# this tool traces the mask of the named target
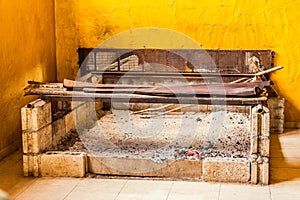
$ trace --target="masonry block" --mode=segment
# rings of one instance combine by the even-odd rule
[[[284,129],[284,119],[272,119],[271,117],[270,122],[270,133],[283,133]]]
[[[74,118],[75,120],[75,125],[77,129],[81,129],[86,127],[87,125],[87,119],[88,113],[87,115],[88,110],[88,106],[87,104],[83,104],[76,108],[74,115],[76,117]]]
[[[89,168],[89,172],[96,174],[100,174],[130,176],[160,177],[177,178],[200,178],[202,175],[202,160],[169,160],[162,163],[156,163],[152,160],[148,159],[126,158],[101,157],[93,156],[88,156]]]
[[[251,181],[250,179],[251,184],[257,184],[258,182],[258,164],[256,162],[252,162],[251,165]]]
[[[211,112],[226,111],[227,109],[226,104],[222,105],[213,105],[213,101],[212,103],[211,101],[212,105],[207,105],[207,112]]]
[[[97,114],[95,104],[94,102],[88,102],[87,105],[86,117],[87,117],[86,125],[87,127],[91,127],[94,126],[94,125],[97,120]]]
[[[285,99],[284,98],[272,97],[270,98],[268,98],[267,102],[268,106],[270,109],[270,110],[278,108],[284,108]]]
[[[262,156],[269,157],[270,155],[270,141],[269,137],[260,137],[259,140],[259,147],[258,147],[260,155]]]
[[[59,101],[57,102],[58,110],[63,111],[70,111],[71,109],[71,103],[67,101]]]
[[[52,130],[53,140],[53,144],[54,146],[58,144],[61,140],[62,139],[66,137],[67,137],[67,135],[66,131],[64,118],[60,118],[58,119],[52,123]]]
[[[267,111],[265,114],[264,112],[261,116],[261,135],[264,137],[269,137],[270,133],[270,115]]]
[[[22,133],[22,137],[23,153],[27,154],[28,153],[38,153],[44,150],[48,147],[52,145],[52,125],[50,124],[42,128],[37,131],[29,132],[23,131]]]
[[[252,113],[251,126],[251,135],[254,137],[258,137],[256,136],[260,135],[260,114],[256,113]]]
[[[76,129],[75,123],[74,116],[75,111],[71,111],[73,112],[70,112],[63,117],[64,118],[65,126],[65,132],[68,133],[71,131],[75,131]]]
[[[284,112],[283,108],[277,109],[279,108],[272,110],[270,112],[270,118],[275,119],[284,119]]]
[[[202,175],[202,160],[176,160],[174,161],[169,161],[167,162],[167,166],[161,169],[160,172],[164,177],[179,178],[200,178]]]
[[[258,136],[252,136],[250,142],[251,140],[250,152],[251,154],[255,154],[258,153]]]
[[[83,105],[85,102],[81,101],[71,101],[70,104],[70,109],[73,110],[74,110]]]
[[[41,176],[60,177],[84,177],[85,175],[87,162],[86,155],[85,153],[75,152],[48,152],[46,153],[41,155],[41,161],[40,168]]]
[[[40,175],[39,172],[40,159],[40,155],[28,155],[24,154],[23,157],[23,175],[25,176],[29,176],[34,175],[32,176],[38,177]]]
[[[284,107],[285,99],[283,98],[279,98],[275,97],[277,98],[269,98],[267,102],[268,103],[268,107],[270,111],[270,131],[273,133],[283,133],[284,129]]]
[[[46,102],[40,99],[36,99],[38,100],[32,102],[26,106],[21,109],[22,126],[22,130],[29,131],[36,131],[45,126],[51,123],[52,119],[51,107],[51,103],[50,102]]]
[[[238,182],[245,183],[249,181],[251,177],[250,174],[250,162],[244,159],[231,159],[225,158],[227,159],[211,158],[206,158],[203,162],[203,179],[204,181],[225,182]]]
[[[260,175],[260,180],[259,182],[263,185],[268,185],[269,183],[269,163],[265,162],[263,162],[263,163],[259,165]]]

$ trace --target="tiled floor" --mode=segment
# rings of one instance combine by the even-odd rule
[[[215,183],[176,181],[171,181],[119,179],[65,178],[35,178],[22,176],[22,154],[20,150],[0,162],[0,188],[8,192],[13,199],[20,200],[45,200],[49,199],[54,200],[74,200],[78,199],[83,200],[95,199],[100,200],[120,200],[147,199],[180,200],[193,199],[200,200],[204,199],[214,200],[235,199],[242,200],[246,199],[265,200],[296,200],[300,199],[300,148],[298,147],[300,143],[300,130],[292,130],[280,135],[272,135],[271,140],[271,184],[267,186]]]

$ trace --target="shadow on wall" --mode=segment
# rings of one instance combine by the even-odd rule
[[[300,128],[300,111],[293,105],[287,101],[285,101],[285,108],[284,112],[285,118],[288,120],[285,123],[286,128]]]
[[[300,138],[300,129],[290,129],[281,134],[271,134],[270,159],[270,184],[275,183],[282,182],[290,180],[300,180],[300,152],[298,143]]]

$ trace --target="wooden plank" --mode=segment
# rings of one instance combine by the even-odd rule
[[[79,82],[80,87],[88,86],[92,87],[92,86],[96,87],[100,86],[100,88],[84,88],[83,91],[89,93],[121,93],[138,94],[160,96],[187,96],[212,95],[225,96],[223,95],[232,96],[250,96],[255,95],[259,92],[258,89],[261,90],[265,87],[270,85],[270,81],[264,81],[262,82],[239,83],[223,84],[206,84],[184,85],[176,85],[161,87],[163,86],[154,86],[140,87],[134,86],[133,89],[131,84],[128,88],[121,86],[118,88],[113,88],[117,86],[117,85],[112,84],[108,87],[114,87],[112,88],[105,88],[105,84],[93,84],[89,85],[89,83]],[[67,91],[66,88],[49,88],[41,87],[35,88],[27,87],[25,90],[25,95],[66,95],[75,94],[71,91]],[[70,85],[74,84],[71,80]]]
[[[139,87],[146,88],[152,87],[153,86],[141,85],[133,85],[109,84],[97,84],[88,82],[76,81],[71,80],[67,79],[64,79],[63,83],[64,87],[69,89],[76,88],[135,88]]]
[[[80,92],[81,93],[75,93],[71,95],[41,95],[40,97],[43,99],[53,101],[79,101],[96,102],[121,102],[130,103],[128,102],[135,103],[164,103],[171,104],[169,103],[178,104],[195,104],[228,105],[251,105],[260,104],[263,102],[267,101],[267,97],[259,97],[243,98],[231,97],[233,98],[225,97],[171,97],[151,96],[147,95],[127,94],[97,94],[93,93],[93,94],[84,93]]]
[[[163,87],[159,86],[155,86],[147,88],[126,88],[128,89],[122,88],[107,89],[103,88],[84,88],[83,91],[90,93],[125,93],[144,94],[158,96],[156,95],[165,96],[183,96],[216,95],[239,96],[250,96],[255,95],[265,87],[270,85],[270,81],[265,81],[263,82],[237,83],[225,84],[227,83],[221,84],[206,84],[184,85],[176,85]]]

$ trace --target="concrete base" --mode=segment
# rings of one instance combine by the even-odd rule
[[[105,175],[122,175],[131,176],[154,177],[181,178],[201,178],[202,174],[202,160],[171,160],[164,162],[160,164],[148,159],[119,158],[103,157],[88,156],[89,170],[90,173]]]
[[[46,153],[41,155],[40,158],[40,167],[39,165],[40,171],[39,169],[41,177],[42,176],[59,177],[84,177],[86,172],[86,155],[85,153],[75,152],[48,152]]]
[[[270,134],[270,113],[267,107],[259,105],[251,108],[249,107],[234,107],[235,111],[252,114],[250,120],[251,125],[250,130],[251,147],[249,157],[245,159],[215,158],[205,158],[203,161],[199,160],[168,160],[160,164],[154,162],[148,159],[122,158],[88,156],[84,153],[78,152],[50,152],[44,153],[50,145],[56,145],[69,134],[69,131],[84,127],[88,127],[95,119],[95,115],[86,116],[94,110],[94,105],[88,103],[72,104],[70,110],[64,115],[52,121],[51,108],[51,103],[38,100],[27,106],[22,109],[22,127],[23,149],[23,170],[24,176],[47,176],[84,177],[87,172],[106,175],[136,176],[178,178],[203,178],[204,181],[223,182],[237,182],[257,184],[258,183],[265,184],[269,184],[269,168],[270,142],[269,138]],[[202,106],[202,108],[213,112],[221,109],[221,107]],[[77,122],[81,122],[80,126]]]
[[[208,158],[210,159],[205,159],[203,163],[203,180],[205,181],[222,182],[233,182],[248,183],[250,179],[251,172],[250,171],[250,162],[245,159],[240,159],[234,158],[236,159],[226,158],[219,159],[217,158]]]

